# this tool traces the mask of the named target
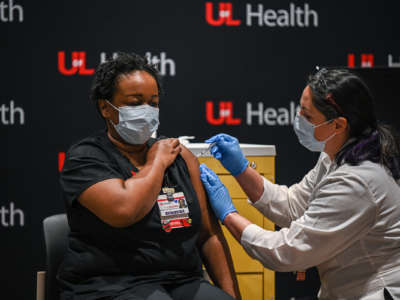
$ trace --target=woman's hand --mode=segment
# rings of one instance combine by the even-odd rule
[[[165,169],[171,165],[181,151],[181,147],[178,139],[166,139],[155,142],[146,153],[146,164],[135,175],[125,180],[120,178],[111,178],[95,183],[80,194],[78,201],[103,221],[113,227],[120,228],[129,226],[143,219],[151,210],[155,204],[163,183]]]
[[[204,164],[200,164],[200,169],[201,173],[200,177],[206,190],[213,210],[215,214],[219,219],[223,223],[225,219],[228,214],[237,211],[232,202],[231,198],[227,189],[222,183],[216,174]]]
[[[240,148],[238,140],[236,138],[226,134],[218,134],[205,141],[207,143],[216,143],[211,149],[211,153],[215,158],[219,160],[224,167],[234,176],[241,174],[247,167],[249,162],[244,156]]]
[[[171,165],[174,161],[179,153],[181,152],[181,148],[180,144],[179,139],[175,138],[171,138],[167,139],[163,139],[156,142],[151,146],[147,153],[147,162],[152,163],[158,163],[162,165],[165,169]]]

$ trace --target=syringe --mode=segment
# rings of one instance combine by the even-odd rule
[[[198,157],[200,157],[205,156],[208,152],[212,153],[210,152],[212,147],[217,144],[216,143],[216,142],[213,143],[211,143],[208,147],[208,148],[200,152],[197,156]]]

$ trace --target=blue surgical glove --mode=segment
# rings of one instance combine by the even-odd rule
[[[213,156],[220,161],[223,166],[234,176],[241,174],[245,170],[248,165],[248,161],[243,154],[242,150],[240,148],[238,140],[236,138],[226,134],[221,133],[221,134],[216,135],[205,141],[207,143],[215,143],[215,144],[210,151]]]
[[[201,164],[200,167],[201,172],[200,177],[207,192],[209,199],[210,203],[215,214],[219,219],[223,223],[225,219],[228,214],[237,211],[232,202],[231,198],[227,189],[215,173],[204,164]]]

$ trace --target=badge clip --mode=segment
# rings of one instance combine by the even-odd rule
[[[167,196],[168,201],[172,201],[174,200],[173,195],[175,193],[175,189],[173,188],[168,187],[164,187],[162,188],[163,194],[164,192]]]

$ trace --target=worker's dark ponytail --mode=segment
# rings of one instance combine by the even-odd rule
[[[386,125],[378,125],[378,129],[380,145],[381,153],[380,159],[380,163],[384,165],[391,171],[393,176],[396,180],[400,178],[400,138],[398,132],[392,128]]]
[[[308,84],[312,90],[313,98],[313,102],[317,109],[323,113],[328,120],[340,117],[345,117],[349,125],[349,133],[350,143],[340,150],[336,157],[337,164],[347,163],[354,165],[359,165],[362,161],[369,160],[381,164],[388,169],[396,180],[400,179],[400,138],[397,132],[389,126],[378,123],[374,111],[374,104],[372,96],[366,84],[356,75],[347,70],[333,69],[323,69],[315,74],[310,76]]]

